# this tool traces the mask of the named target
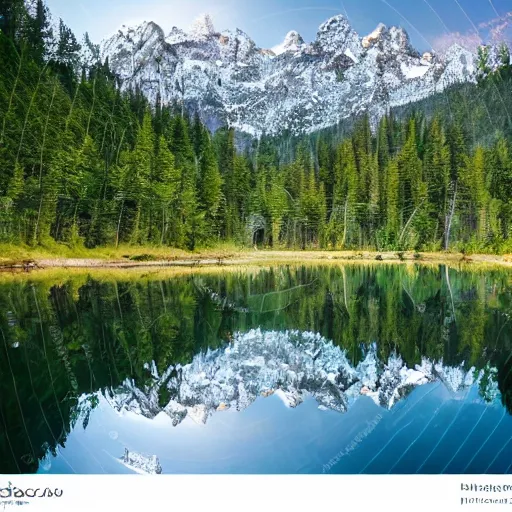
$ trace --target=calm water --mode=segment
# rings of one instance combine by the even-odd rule
[[[252,272],[125,280],[96,280],[86,275],[56,282],[4,281],[0,284],[0,473],[133,473],[135,469],[168,473],[506,473],[512,472],[512,324],[511,320],[512,282],[508,271],[465,271],[441,267],[333,266],[325,267],[280,267]],[[122,462],[127,449],[131,461]]]

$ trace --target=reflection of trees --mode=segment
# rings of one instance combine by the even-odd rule
[[[0,285],[0,456],[2,473],[34,472],[47,449],[54,450],[64,443],[75,421],[87,422],[87,413],[95,404],[78,403],[78,396],[111,387],[116,387],[129,376],[141,387],[152,377],[146,363],[154,360],[160,374],[171,364],[189,362],[195,353],[228,342],[232,333],[256,327],[271,330],[295,329],[318,332],[344,348],[355,365],[363,356],[363,347],[377,340],[380,359],[386,359],[393,350],[399,352],[409,367],[420,362],[423,356],[454,366],[463,362],[483,369],[488,362],[498,368],[498,379],[505,404],[512,411],[512,368],[511,345],[512,324],[508,317],[512,299],[505,272],[459,272],[442,268],[372,266],[349,266],[275,268],[257,273],[192,276],[163,281],[103,282],[81,277],[57,285],[22,282]],[[162,394],[160,401],[165,405],[167,397]]]

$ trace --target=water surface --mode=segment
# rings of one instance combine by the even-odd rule
[[[252,272],[231,272],[166,278],[100,279],[85,275],[57,281],[24,280],[2,281],[0,293],[0,473],[134,473],[134,468],[121,462],[125,451],[147,458],[146,470],[152,470],[151,457],[156,456],[161,473],[510,473],[512,460],[511,377],[512,370],[510,309],[512,293],[509,271],[484,271],[415,266],[281,266]]]

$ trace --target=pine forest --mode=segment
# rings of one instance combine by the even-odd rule
[[[490,72],[485,51],[478,54],[479,84],[461,84],[421,102],[391,110],[378,120],[364,114],[325,131],[298,137],[288,133],[252,139],[227,127],[211,132],[200,120],[200,113],[188,112],[180,103],[150,105],[138,89],[122,93],[118,80],[109,68],[108,60],[101,63],[98,48],[85,35],[85,43],[96,64],[86,65],[80,61],[81,44],[61,19],[58,30],[50,28],[48,9],[41,0],[28,9],[22,0],[1,0],[0,45],[2,68],[0,75],[0,242],[35,247],[62,244],[72,248],[116,247],[121,244],[162,246],[192,250],[230,242],[238,246],[292,249],[453,250],[501,253],[512,250],[512,71],[508,49],[503,46],[500,68]]]

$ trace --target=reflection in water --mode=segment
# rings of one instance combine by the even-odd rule
[[[165,280],[101,281],[84,276],[57,283],[21,281],[0,284],[0,472],[73,471],[77,462],[65,466],[80,431],[85,428],[83,453],[106,469],[94,447],[95,425],[88,425],[95,414],[107,418],[106,406],[156,419],[162,412],[168,416],[176,438],[188,419],[216,424],[213,417],[239,410],[242,419],[263,411],[260,398],[270,411],[276,398],[294,406],[304,425],[310,420],[317,430],[323,421],[353,421],[357,436],[363,416],[361,403],[394,414],[393,422],[386,416],[357,448],[358,459],[368,451],[365,465],[356,467],[351,450],[332,467],[332,471],[355,472],[445,471],[509,471],[501,462],[509,455],[508,436],[499,438],[510,417],[512,378],[510,303],[512,295],[507,271],[457,271],[444,268],[347,266],[343,267],[294,268],[282,267],[255,272],[188,276]],[[254,471],[320,471],[337,453],[314,445],[299,466],[281,461],[255,467]],[[161,460],[164,472],[222,471],[221,463],[191,466],[185,453],[179,463]],[[476,435],[479,443],[498,443],[484,464],[470,447]],[[105,435],[111,444],[125,442],[122,424],[113,421]],[[448,441],[453,442],[453,432],[463,444],[441,463],[436,455]],[[410,455],[421,445],[422,467],[409,468]],[[224,471],[253,471],[247,462],[224,466]],[[420,389],[430,394],[414,408],[414,398]],[[382,432],[398,425],[402,432],[394,438]],[[426,421],[410,416],[409,409],[429,415]],[[159,446],[147,446],[148,455],[155,454]],[[136,454],[139,448],[123,446]],[[344,439],[349,447],[354,438]]]
[[[172,420],[173,426],[180,424],[187,416],[199,423],[205,423],[214,412],[233,408],[239,411],[246,409],[260,396],[267,397],[275,393],[289,407],[297,407],[307,395],[315,398],[320,408],[346,412],[361,395],[370,396],[378,406],[390,409],[417,386],[440,380],[452,394],[465,394],[473,386],[477,386],[484,402],[494,403],[499,394],[494,376],[497,371],[486,369],[465,371],[463,367],[446,367],[441,363],[434,364],[426,358],[414,369],[409,369],[399,356],[391,355],[385,364],[379,362],[375,343],[371,346],[363,360],[355,367],[350,364],[344,351],[318,335],[294,331],[283,333],[257,331],[236,335],[228,348],[198,354],[189,365],[170,366],[160,377],[154,363],[152,367],[153,382],[140,390],[129,378],[116,390],[105,393],[108,402],[117,411],[129,411],[152,419],[164,411]],[[167,397],[161,406],[163,395]]]

